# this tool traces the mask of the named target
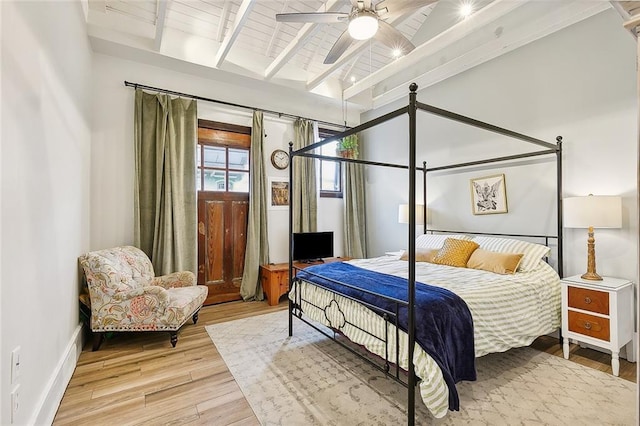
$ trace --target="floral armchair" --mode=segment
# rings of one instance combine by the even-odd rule
[[[208,287],[196,285],[195,275],[189,271],[177,272],[163,276],[155,277],[152,263],[142,250],[131,246],[123,246],[86,253],[78,258],[85,274],[90,298],[91,311],[90,326],[94,334],[93,351],[97,350],[102,342],[105,332],[120,331],[168,331],[171,336],[171,343],[174,348],[177,341],[177,331],[191,317],[195,325],[198,318],[198,314],[208,294]]]

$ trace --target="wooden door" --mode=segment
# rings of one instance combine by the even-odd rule
[[[198,173],[198,284],[207,285],[209,292],[205,305],[241,299],[240,286],[243,272],[249,197],[248,189],[249,165],[250,128],[222,124],[199,120]]]

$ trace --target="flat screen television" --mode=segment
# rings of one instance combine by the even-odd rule
[[[333,257],[333,232],[315,232],[293,233],[293,260],[296,261],[307,262],[321,260],[324,258]]]

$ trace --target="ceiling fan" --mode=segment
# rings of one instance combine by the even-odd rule
[[[385,21],[416,10],[435,2],[437,0],[383,0],[373,4],[372,0],[351,0],[352,8],[349,13],[333,12],[291,13],[276,14],[276,22],[331,23],[348,22],[348,27],[337,40],[324,60],[324,64],[333,64],[344,53],[354,40],[365,40],[374,38],[392,49],[396,49],[404,55],[416,48],[401,32]]]

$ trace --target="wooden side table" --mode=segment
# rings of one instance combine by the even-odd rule
[[[269,305],[273,306],[277,305],[281,296],[288,293],[289,289],[289,264],[287,263],[268,264],[260,266],[260,280]],[[322,264],[323,262],[314,262],[308,263],[294,262],[294,267],[301,269],[311,266]],[[328,263],[351,260],[349,257],[324,258],[324,263]],[[295,277],[295,268],[294,275]]]
[[[619,356],[620,348],[627,345],[627,359],[635,363],[635,348],[633,348],[634,322],[634,284],[628,280],[608,277],[603,277],[603,281],[585,280],[577,276],[561,279],[562,289],[562,316],[563,354],[565,359],[569,359],[569,339],[610,350],[612,354],[612,371],[615,376],[619,376]]]

